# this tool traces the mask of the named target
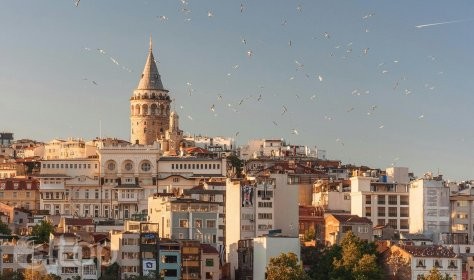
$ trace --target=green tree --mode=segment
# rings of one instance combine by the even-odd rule
[[[23,273],[19,272],[5,272],[0,275],[0,280],[24,280],[24,276]]]
[[[31,235],[33,240],[38,243],[45,243],[49,242],[49,240],[50,234],[54,232],[54,227],[50,222],[42,220],[40,224],[38,224],[33,227]]]
[[[271,258],[269,264],[267,268],[267,280],[309,280],[310,278],[303,269],[301,264],[299,263],[298,258],[296,254],[289,252],[291,253],[282,253],[277,257]]]
[[[332,274],[334,279],[350,279],[363,280],[367,279],[374,280],[383,278],[382,270],[377,262],[377,255],[374,244],[370,244],[361,240],[351,232],[349,230],[341,241],[342,254],[340,259],[335,259],[333,263],[334,269]]]
[[[436,267],[433,267],[428,274],[422,277],[421,280],[454,280],[447,274],[444,275],[444,277]]]
[[[312,227],[310,228],[309,229],[305,231],[304,236],[304,241],[310,241],[315,240],[316,234],[315,229]]]
[[[9,235],[10,235],[12,231],[11,230],[8,226],[8,224],[4,223],[1,221],[0,222],[0,234]]]
[[[114,263],[108,266],[102,274],[99,279],[100,280],[113,280],[120,279],[119,274],[120,267],[119,266],[115,261]]]
[[[340,245],[336,244],[330,247],[326,247],[320,251],[317,257],[312,263],[310,273],[312,279],[319,280],[327,279],[342,280],[374,280],[383,279],[383,272],[378,262],[378,256],[375,244],[366,242],[361,240],[351,232],[347,232],[342,240]]]
[[[49,274],[44,275],[40,278],[36,278],[34,279],[49,280],[61,280],[61,277],[55,274],[51,273]]]
[[[23,273],[23,280],[38,280],[42,279],[42,277],[39,271],[34,270],[30,269],[26,269]]]
[[[235,177],[240,178],[242,178],[243,164],[243,162],[238,156],[234,155],[230,155],[227,157],[227,161],[230,162],[231,167],[235,169]]]
[[[391,254],[387,261],[387,265],[388,265],[391,276],[395,279],[404,279],[409,278],[410,272],[410,264],[408,260],[404,258],[399,250],[394,250]]]

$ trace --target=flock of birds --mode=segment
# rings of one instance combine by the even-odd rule
[[[248,103],[264,103],[265,98],[275,98],[265,92],[265,86],[261,85],[251,94],[241,97],[234,101],[229,101],[233,98],[222,92],[217,94],[215,101],[208,106],[210,112],[213,116],[218,117],[218,113],[227,110],[236,113],[240,112]],[[347,60],[355,57],[362,58],[370,55],[374,48],[369,46],[358,47],[352,42],[348,42],[343,44],[334,44],[328,56]],[[296,59],[293,66],[296,74],[289,77],[289,81],[295,80],[298,73],[303,73],[304,77],[309,80],[313,80],[317,83],[322,84],[326,83],[327,77],[322,73],[304,73],[306,68],[302,60]],[[272,123],[274,126],[278,126],[288,118],[292,111],[290,104],[282,104],[279,108],[279,114],[275,114],[274,118],[268,118],[267,121]],[[406,85],[407,78],[402,75],[393,81],[392,91],[399,92],[404,95],[411,95],[414,90]],[[132,70],[119,62],[118,59],[111,56],[104,50],[100,48],[90,48],[86,47],[84,50],[90,52],[96,52],[97,54],[108,58],[112,63],[126,71],[132,72]],[[382,75],[387,75],[391,74],[391,67],[400,63],[400,59],[394,59],[389,62],[383,62],[378,65],[377,71]],[[191,9],[188,0],[179,0],[180,4],[179,11],[184,18],[184,22],[191,22]],[[258,54],[250,47],[249,39],[242,37],[240,39],[241,46],[245,51],[245,55],[247,59],[251,59]],[[367,22],[376,17],[376,13],[370,12],[361,16],[360,19],[363,23],[362,33],[370,33]],[[336,35],[331,34],[329,31],[324,31],[312,39],[323,40],[330,43]],[[414,27],[418,29],[444,24],[451,24],[466,21],[466,20],[450,21],[418,25]],[[359,96],[370,95],[371,91],[368,89],[355,88],[350,94],[355,97]],[[376,115],[379,109],[379,104],[374,104],[368,107],[365,114],[369,117]],[[319,99],[319,94],[315,94],[305,97],[300,94],[296,93],[295,96],[297,100],[308,98],[306,101],[315,102]],[[235,72],[241,68],[241,64],[236,63],[230,66],[230,71],[225,74],[226,78],[231,78]],[[188,95],[192,96],[197,92],[191,82],[186,82],[185,87]],[[303,131],[297,127],[296,122],[294,122],[292,127],[288,133],[297,137]],[[353,112],[360,111],[360,107],[352,106],[344,110],[348,114],[353,114]],[[156,17],[159,22],[166,23],[169,19],[168,15],[158,15]],[[324,114],[324,121],[333,121],[338,115]],[[437,87],[430,83],[426,83],[424,88],[428,91],[433,91]],[[247,8],[246,4],[242,3],[238,7],[241,14],[245,13]],[[207,18],[214,18],[216,15],[213,10],[207,10]],[[296,42],[294,39],[289,39],[287,44],[289,48],[293,48]],[[303,6],[299,3],[296,7],[296,13],[303,13]],[[338,137],[334,140],[344,147],[344,142],[342,137]],[[283,28],[289,24],[289,20],[284,18],[281,22]],[[376,128],[381,129],[386,128],[386,124],[379,122]],[[420,120],[425,118],[425,113],[419,112],[417,118]],[[74,6],[79,7],[80,0],[73,0]],[[187,118],[192,122],[196,119],[192,116],[187,114]],[[97,81],[91,79],[91,83],[96,86],[99,85]],[[427,59],[435,61],[436,57],[428,56]],[[239,130],[233,133],[237,137],[239,134]],[[182,105],[178,108],[184,109]],[[442,70],[438,74],[443,74]],[[84,80],[90,80],[85,77]]]

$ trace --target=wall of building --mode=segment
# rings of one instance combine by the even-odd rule
[[[269,236],[265,237],[258,237],[254,238],[254,253],[253,266],[254,272],[253,279],[265,279],[265,273],[269,262],[271,257],[278,257],[282,253],[287,253],[291,252],[296,254],[299,260],[300,258],[300,242],[299,238],[295,237],[277,237],[279,236],[272,237]]]

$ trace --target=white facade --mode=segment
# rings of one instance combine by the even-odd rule
[[[410,204],[410,218],[409,233],[422,233],[431,238],[436,245],[440,238],[439,234],[445,232],[449,232],[450,219],[449,198],[449,188],[444,186],[444,181],[430,177],[425,177],[411,182],[409,190]]]
[[[235,181],[228,179],[226,189],[226,248],[227,260],[230,264],[230,270],[233,271],[238,268],[238,258],[237,249],[239,240],[252,238],[268,234],[269,230],[279,229],[283,235],[298,237],[299,214],[298,199],[298,185],[288,185],[287,174],[271,174],[271,178],[249,178],[243,181]]]
[[[367,172],[360,176],[355,176],[350,178],[351,182],[351,214],[369,218],[372,222],[374,226],[383,226],[387,225],[401,232],[408,232],[409,228],[409,217],[411,209],[408,188],[408,184],[396,182],[388,177],[374,177],[375,172]],[[394,170],[390,178],[396,178],[402,182],[408,182],[408,168],[399,168]]]
[[[110,188],[112,192],[110,199],[113,205],[113,218],[128,219],[134,214],[146,213],[148,201],[148,197],[156,192],[157,162],[161,152],[159,144],[156,142],[152,145],[135,145],[127,144],[105,145],[100,145],[98,150],[99,158],[100,178],[103,183],[102,187]]]
[[[254,238],[253,247],[254,252],[253,263],[253,279],[265,279],[265,275],[267,267],[271,258],[278,257],[282,253],[294,253],[300,260],[300,241],[298,237],[270,236],[263,237],[258,237]]]

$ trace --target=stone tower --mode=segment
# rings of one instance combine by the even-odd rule
[[[168,94],[168,90],[164,89],[158,69],[155,62],[152,50],[152,41],[150,36],[150,44],[148,56],[138,86],[134,91],[130,99],[131,107],[130,119],[131,121],[131,143],[149,145],[155,141],[163,139],[165,136],[170,124],[170,106],[171,100]]]

